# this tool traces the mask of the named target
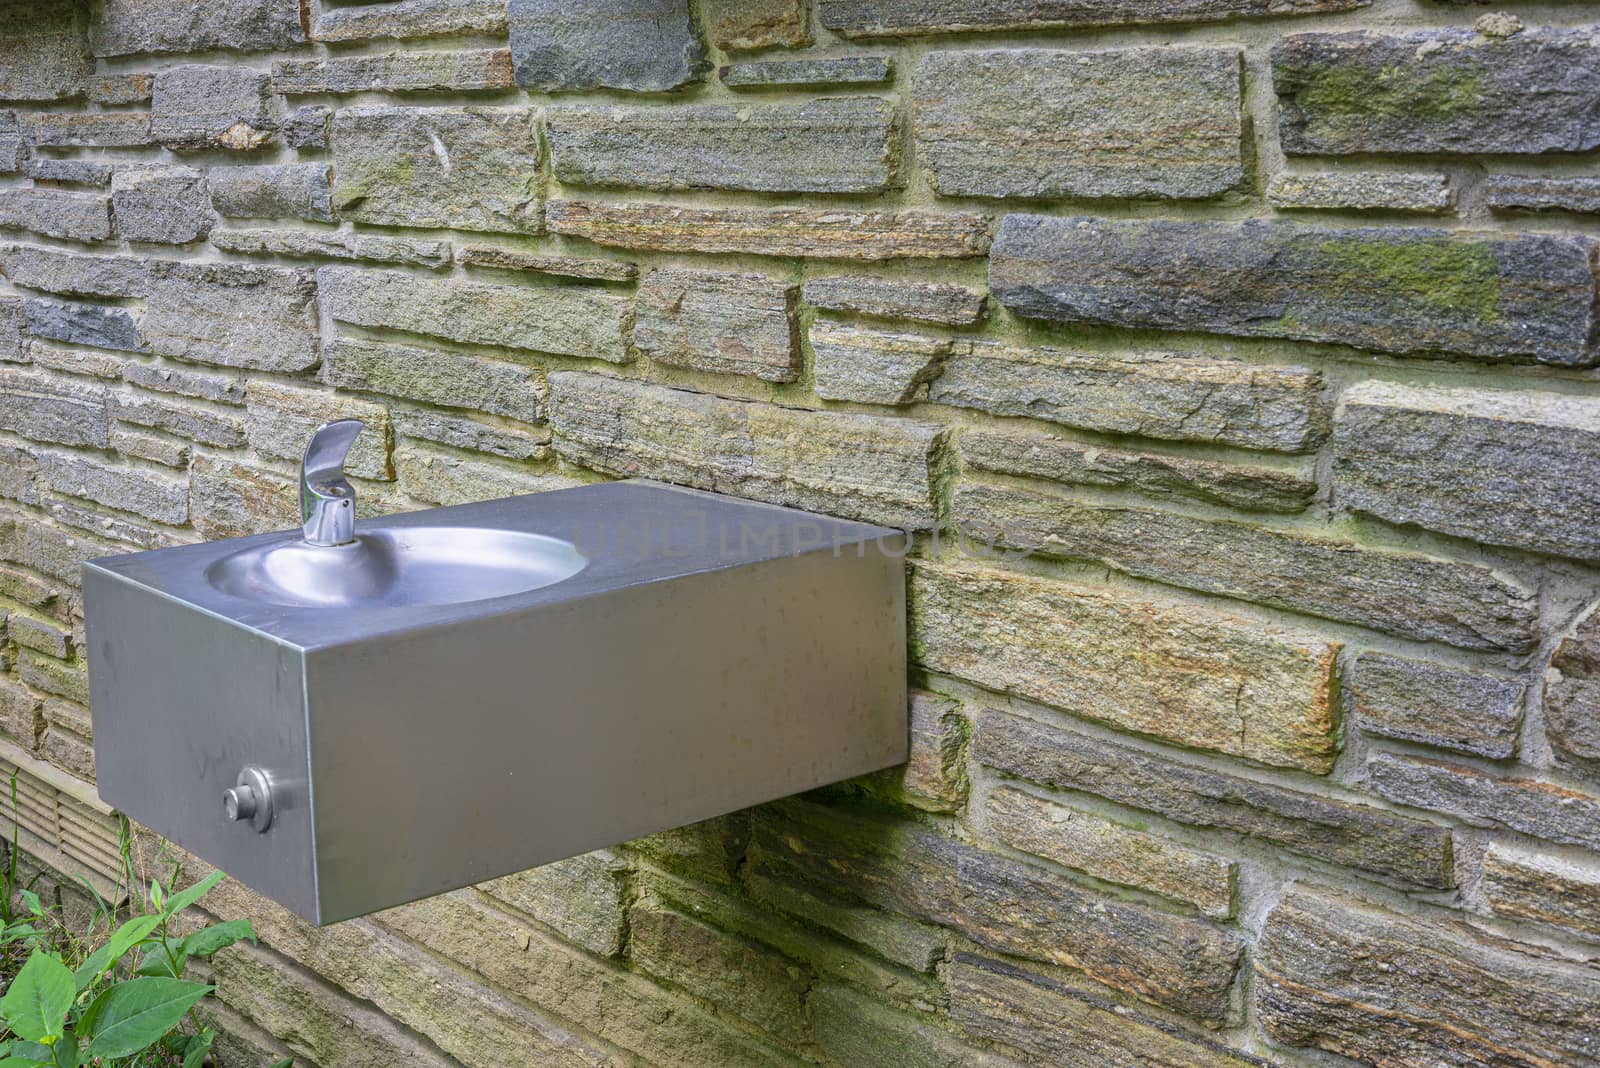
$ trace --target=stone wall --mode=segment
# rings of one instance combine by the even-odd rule
[[[1546,1066],[1600,1064],[1600,502],[1599,249],[1600,27],[1592,4],[1391,0],[495,0],[29,0],[0,8],[0,724],[13,743],[88,781],[94,774],[75,568],[84,557],[290,526],[294,460],[316,422],[348,415],[369,423],[351,465],[367,508],[380,513],[640,475],[919,530],[910,578],[914,758],[903,769],[318,931],[230,886],[213,909],[255,918],[265,943],[216,960],[229,1064],[414,1065]]]

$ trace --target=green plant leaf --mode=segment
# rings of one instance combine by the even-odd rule
[[[69,1030],[62,1039],[49,1048],[54,1057],[49,1063],[52,1068],[79,1068],[82,1062],[78,1041],[74,1034]]]
[[[27,889],[20,889],[18,894],[27,906],[32,916],[43,916],[44,910],[41,900],[34,891]]]
[[[146,976],[163,976],[173,978],[180,978],[187,958],[182,948],[183,940],[169,937],[159,937],[146,940],[144,954],[134,974]]]
[[[150,934],[161,921],[161,916],[139,916],[127,921],[100,947],[91,954],[73,973],[77,992],[86,989],[101,974],[113,966],[128,952]]]
[[[210,1029],[201,1030],[199,1035],[192,1037],[182,1063],[182,1068],[201,1068],[207,1053],[210,1049],[216,1033]]]
[[[4,1053],[18,1059],[11,1062],[0,1060],[0,1065],[22,1063],[34,1063],[43,1058],[44,1063],[48,1063],[53,1055],[50,1047],[34,1042],[16,1040],[0,1044],[0,1053]]]
[[[5,996],[0,999],[0,1015],[15,1034],[26,1040],[48,1044],[61,1037],[66,1017],[77,992],[72,972],[56,957],[36,948],[12,982]]]
[[[30,924],[23,922],[18,922],[6,927],[0,934],[0,944],[6,944],[20,939],[39,935],[41,932]]]
[[[190,886],[183,891],[171,897],[162,908],[163,913],[168,916],[175,915],[198,901],[225,877],[225,873],[216,871],[200,882]]]
[[[112,1058],[126,1056],[143,1050],[157,1041],[181,1020],[190,1007],[211,992],[215,987],[171,978],[141,977],[108,987],[92,1003],[79,1026],[89,1039],[87,1057]]]
[[[47,1063],[53,1058],[51,1048],[37,1042],[19,1041],[12,1044],[10,1054],[14,1057],[19,1057],[25,1060],[42,1060]]]
[[[272,1068],[293,1068],[294,1064],[293,1058],[284,1058],[270,1067]]]
[[[144,959],[136,970],[134,974],[141,976],[150,976],[176,978],[180,978],[186,959],[180,959],[175,962],[165,954],[157,950],[152,950]]]
[[[185,955],[206,958],[228,946],[244,940],[257,942],[249,919],[239,919],[219,923],[192,933],[183,942],[182,948]]]

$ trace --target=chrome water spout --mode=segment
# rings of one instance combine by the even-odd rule
[[[305,451],[300,472],[300,501],[305,543],[313,546],[330,547],[348,544],[354,541],[355,491],[345,477],[344,466],[348,452],[364,426],[363,420],[345,419],[324,424],[315,431]]]

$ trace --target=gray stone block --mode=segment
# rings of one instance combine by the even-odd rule
[[[208,0],[200,4],[174,4],[167,0],[98,0],[92,25],[93,50],[97,56],[120,56],[141,53],[191,52],[208,50],[267,51],[288,47],[304,41],[299,0]]]
[[[107,148],[134,147],[152,144],[150,113],[143,111],[106,111],[102,112],[27,112],[20,115],[26,143],[39,147],[84,147]]]
[[[1129,490],[1159,498],[1187,498],[1247,511],[1297,513],[1307,508],[1317,489],[1315,481],[1295,472],[1182,456],[1107,447],[1048,435],[968,428],[961,435],[961,454],[968,469],[1047,479],[1068,484]]]
[[[1246,222],[1115,221],[1013,214],[1006,216],[992,250],[990,282],[996,297],[1016,314],[1049,320],[1336,343],[1403,355],[1457,354],[1495,361],[1587,366],[1600,358],[1595,341],[1597,314],[1594,240],[1577,236],[1451,231],[1401,227],[1337,229],[1258,220]]]
[[[497,879],[483,885],[483,890],[547,924],[580,945],[601,956],[616,956],[622,949],[627,901],[627,867],[614,853],[598,852],[578,856],[533,870]]]
[[[1042,347],[1018,348],[987,340],[959,341],[942,374],[929,386],[932,401],[1004,415],[1040,419],[1084,429],[1164,439],[1210,442],[1271,451],[1302,452],[1317,445],[1327,432],[1320,373],[1307,368],[1256,365],[1230,359],[1159,352],[1113,354]]]
[[[206,175],[202,171],[181,167],[119,170],[112,178],[111,197],[118,233],[129,240],[165,244],[184,244],[205,237],[215,221]]]
[[[108,441],[107,391],[104,386],[37,371],[0,366],[0,428],[33,440],[105,449]]]
[[[136,314],[131,309],[101,305],[70,303],[40,298],[31,298],[24,302],[28,331],[35,336],[65,343],[132,352],[145,351]]]
[[[1367,733],[1495,759],[1508,759],[1515,752],[1526,684],[1520,679],[1368,651],[1354,659],[1345,682],[1355,725]]]
[[[903,259],[962,259],[983,256],[990,246],[988,217],[966,212],[896,212],[860,209],[751,208],[689,208],[671,204],[560,200],[550,203],[546,218],[552,232],[580,237],[605,246],[673,252],[739,253],[766,256],[806,256],[815,258],[872,261]]]
[[[41,450],[37,455],[42,476],[51,489],[165,524],[183,524],[188,518],[188,478],[139,467],[106,464],[86,456]]]
[[[551,375],[552,421],[560,454],[568,461],[603,472],[650,477],[755,499],[911,529],[925,529],[933,526],[932,465],[943,428],[907,420],[855,414],[801,410],[730,399],[594,374],[563,371]]]
[[[809,331],[814,358],[814,389],[821,398],[898,406],[925,398],[927,382],[937,376],[951,348],[950,340],[919,335],[861,329],[818,321]]]
[[[1336,709],[1332,689],[1338,645],[1304,629],[1262,625],[1205,605],[1129,595],[1128,591],[1060,582],[997,567],[920,564],[913,566],[908,586],[911,660],[922,667],[1174,744],[1221,753],[1268,765],[1325,775],[1337,754]]]
[[[503,416],[529,423],[543,422],[547,392],[542,375],[530,366],[447,350],[343,338],[330,341],[325,350],[325,381],[341,388],[366,391],[438,405]]]
[[[28,359],[23,342],[23,332],[25,320],[24,301],[15,297],[0,298],[0,361],[12,363],[27,363]]]
[[[761,61],[733,64],[720,68],[720,78],[724,85],[737,89],[754,89],[802,86],[881,84],[892,80],[895,62],[889,55],[874,56],[853,56],[831,59]]]
[[[467,451],[483,453],[517,461],[545,461],[553,455],[548,431],[487,424],[469,416],[458,416],[430,410],[399,408],[391,408],[391,417],[396,431],[401,437],[429,441]]]
[[[1447,762],[1379,752],[1368,759],[1363,769],[1367,788],[1393,803],[1453,816],[1475,826],[1511,830],[1552,842],[1595,850],[1600,849],[1600,795],[1517,774],[1504,774]]]
[[[24,168],[25,175],[36,181],[107,187],[117,168],[112,163],[90,160],[43,158],[27,159]],[[3,145],[0,145],[0,152],[4,151]]]
[[[1244,178],[1241,57],[1236,49],[1161,48],[1091,52],[1038,49],[932,52],[918,61],[914,75],[914,126],[919,155],[929,168],[936,191],[946,196],[1208,199],[1240,185]]]
[[[296,149],[323,149],[328,147],[330,125],[334,109],[323,105],[304,105],[289,113],[283,122],[280,131],[285,146]]]
[[[22,167],[27,154],[21,127],[15,111],[0,111],[0,174],[17,173]]]
[[[1279,1044],[1320,1047],[1363,1062],[1403,1065],[1537,1064],[1578,1066],[1594,1059],[1594,1019],[1600,1018],[1600,976],[1593,967],[1477,932],[1443,914],[1406,916],[1327,891],[1296,887],[1267,916],[1256,960],[1255,1007],[1267,1036]]]
[[[334,206],[342,217],[362,223],[509,232],[537,232],[542,228],[540,150],[530,111],[518,108],[401,108],[372,106],[340,109],[333,122]]]
[[[271,98],[271,78],[267,73],[244,67],[199,65],[176,66],[155,75],[151,115],[151,134],[156,141],[171,149],[227,148],[241,151],[260,147],[268,141],[279,124]]]
[[[1600,612],[1592,610],[1556,648],[1544,678],[1544,712],[1547,737],[1559,758],[1600,771]]]
[[[117,424],[112,427],[110,435],[110,448],[127,457],[146,460],[179,470],[186,470],[194,453],[188,443],[169,438],[163,435],[136,430]]]
[[[364,260],[383,263],[406,264],[437,269],[450,265],[450,242],[430,240],[414,240],[348,232],[278,229],[228,229],[214,231],[210,237],[211,244],[221,250],[250,255],[262,255],[317,259]]]
[[[130,362],[124,365],[123,378],[130,384],[151,390],[235,406],[244,404],[244,379],[236,374],[216,373],[186,368],[136,362]],[[211,410],[194,407],[197,412]]]
[[[1372,381],[1352,387],[1343,397],[1333,438],[1333,502],[1400,525],[1413,525],[1486,543],[1591,560],[1600,559],[1600,483],[1574,474],[1594,470],[1600,462],[1600,399],[1572,395],[1401,385]]]
[[[513,86],[511,56],[505,48],[455,51],[412,51],[343,57],[334,59],[293,59],[276,61],[273,70],[274,89],[283,94],[443,91],[459,92],[508,89]]]
[[[77,193],[39,187],[29,188],[0,188],[0,228],[23,229],[54,238],[90,243],[106,240],[112,233],[111,197]]]
[[[146,336],[153,352],[206,363],[268,371],[297,372],[315,366],[319,359],[315,282],[309,271],[230,264],[185,263],[163,261],[151,264],[151,290],[147,301]]]
[[[1288,154],[1403,153],[1512,153],[1581,152],[1600,147],[1600,127],[1593,122],[1593,102],[1600,93],[1600,48],[1591,29],[1536,28],[1505,39],[1489,39],[1462,27],[1390,35],[1367,31],[1337,34],[1304,34],[1283,38],[1272,49],[1273,79],[1279,99],[1279,139]]]
[[[868,4],[858,0],[819,0],[818,11],[822,26],[849,38],[887,38],[984,31],[1035,30],[1082,26],[1140,25],[1347,11],[1367,6],[1372,0],[1091,0],[992,0],[976,5],[967,0],[878,0]]]
[[[86,92],[93,67],[87,39],[87,5],[75,0],[30,0],[0,5],[0,101],[50,101],[82,97]]]
[[[311,36],[314,41],[338,42],[374,39],[407,39],[467,33],[476,35],[503,36],[507,28],[507,0],[400,0],[392,3],[365,3],[326,8],[315,18]]]
[[[1259,526],[1246,521],[1189,516],[1149,509],[1085,503],[1066,497],[1010,486],[964,485],[955,490],[953,518],[965,535],[1004,547],[1101,563],[1127,574],[1366,627],[1418,641],[1439,641],[1470,649],[1528,652],[1538,641],[1537,592],[1479,565]]]
[[[549,108],[546,121],[554,174],[562,183],[664,190],[727,189],[767,192],[878,192],[896,184],[895,107],[884,99],[849,97],[755,107],[708,104],[686,105],[670,109],[569,106]]]
[[[147,263],[143,258],[80,254],[40,246],[9,244],[0,244],[0,271],[15,285],[57,293],[105,297],[141,297],[148,289]]]
[[[881,317],[916,320],[949,325],[971,325],[983,318],[984,294],[959,285],[880,278],[867,275],[836,275],[808,279],[803,286],[803,301],[813,307]]]
[[[211,168],[207,174],[212,205],[219,214],[228,217],[273,218],[292,217],[314,221],[333,221],[328,166],[323,163],[307,163]]]
[[[455,279],[440,280],[387,271],[367,271],[343,267],[323,267],[316,273],[324,311],[336,320],[362,326],[384,327],[464,342],[620,362],[632,360],[625,333],[633,309],[629,297],[600,287],[501,285]]]
[[[246,442],[244,421],[232,413],[136,392],[130,393],[112,393],[110,400],[110,415],[116,424],[127,424],[154,429],[203,444],[226,448],[240,447]],[[129,363],[128,368],[140,366]]]
[[[702,48],[691,21],[687,0],[510,0],[508,12],[511,51],[517,85],[545,91],[582,90],[604,88],[643,92],[672,90],[697,79],[704,68]]]
[[[1332,797],[1261,781],[1182,760],[1164,760],[1137,748],[993,711],[980,718],[972,749],[977,759],[995,769],[1056,788],[1095,795],[1184,824],[1237,833],[1295,853],[1411,886],[1440,890],[1453,887],[1451,833],[1448,828],[1341,797]]]
[[[1447,176],[1441,173],[1401,173],[1372,171],[1278,174],[1270,180],[1266,193],[1268,202],[1280,210],[1319,210],[1397,212],[1436,215],[1453,212],[1456,197]]]
[[[474,244],[460,245],[455,254],[456,262],[466,267],[483,267],[597,281],[628,282],[638,278],[638,265],[621,260],[540,254],[488,244]]]
[[[1600,214],[1600,178],[1583,176],[1571,177],[1548,177],[1499,174],[1490,176],[1485,183],[1485,200],[1491,210],[1499,212],[1527,212],[1560,211],[1584,214]]]
[[[753,273],[698,271],[665,266],[648,272],[639,283],[633,341],[638,351],[658,362],[715,373],[744,375],[771,382],[794,382],[799,376],[800,355],[795,317],[799,287],[788,282]]]

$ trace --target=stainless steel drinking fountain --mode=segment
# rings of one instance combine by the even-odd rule
[[[907,752],[903,535],[885,528],[643,481],[614,482],[343,524],[354,502],[335,461],[305,465],[303,530],[100,558],[83,566],[98,785],[102,799],[314,923],[330,923],[902,763]]]

